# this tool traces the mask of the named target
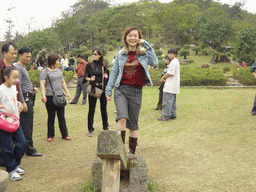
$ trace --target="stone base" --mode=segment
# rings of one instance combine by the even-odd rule
[[[145,161],[141,155],[130,155],[129,158],[130,160],[128,173],[129,175],[128,179],[127,177],[123,178],[121,176],[120,183],[120,192],[136,191],[143,192],[147,192],[148,188],[148,171],[147,166]],[[101,191],[102,181],[102,163],[101,159],[97,157],[94,162],[92,168],[92,185],[95,190],[100,191]]]
[[[9,176],[8,172],[5,171],[0,169],[0,192],[4,192],[6,189],[8,185],[9,180]]]

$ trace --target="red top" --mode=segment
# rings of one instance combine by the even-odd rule
[[[131,85],[135,87],[142,88],[145,84],[145,73],[144,69],[138,60],[138,56],[137,56],[135,51],[130,51],[127,56],[128,56],[128,58],[124,66],[123,75],[120,84],[127,85]]]
[[[86,61],[83,62],[78,64],[76,70],[75,70],[77,74],[78,77],[83,77],[84,75],[87,63]]]

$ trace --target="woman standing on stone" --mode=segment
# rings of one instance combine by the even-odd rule
[[[111,101],[112,90],[115,86],[114,94],[114,98],[117,114],[116,120],[117,122],[117,131],[121,131],[121,137],[125,143],[125,138],[126,128],[130,129],[129,144],[129,153],[134,155],[136,150],[138,135],[138,121],[140,109],[141,108],[142,90],[143,86],[148,82],[152,85],[148,69],[148,65],[155,66],[158,64],[157,57],[149,43],[142,39],[142,33],[138,28],[134,27],[128,27],[124,32],[123,38],[124,48],[117,53],[115,61],[113,65],[112,71],[106,88],[106,96],[108,101]]]

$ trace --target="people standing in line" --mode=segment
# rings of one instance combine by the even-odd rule
[[[92,59],[93,61],[87,64],[85,72],[84,80],[88,81],[88,85],[90,84],[92,87],[92,91],[96,87],[104,91],[99,99],[100,101],[100,106],[102,121],[103,128],[104,130],[108,130],[108,126],[109,126],[108,122],[107,107],[107,100],[105,94],[105,90],[107,81],[109,74],[109,73],[108,69],[105,63],[105,61],[102,50],[97,48],[92,51]],[[93,136],[94,126],[93,128],[95,110],[96,106],[97,98],[91,97],[93,96],[88,95],[89,101],[88,123],[88,132],[89,130],[88,136],[91,137]],[[102,81],[102,77],[104,78]],[[103,71],[102,69],[103,66]],[[103,86],[102,84],[103,81]]]
[[[165,83],[163,90],[163,101],[162,112],[162,116],[157,119],[160,121],[167,121],[171,119],[176,119],[176,94],[180,94],[180,64],[178,59],[177,58],[177,50],[174,48],[170,48],[168,51],[168,56],[171,60],[171,61],[167,70],[167,73],[162,77],[160,81]]]
[[[154,110],[162,110],[162,106],[163,94],[163,89],[165,82],[162,82],[159,88],[158,87],[159,91],[159,100],[157,106]],[[166,74],[168,67],[171,61],[169,57],[168,58],[168,54],[164,59],[165,59],[165,67],[161,76],[161,78]]]
[[[38,89],[32,85],[32,83],[29,78],[29,76],[25,67],[30,62],[31,58],[31,54],[32,52],[30,48],[26,47],[22,47],[18,52],[19,57],[19,61],[13,65],[18,69],[19,73],[19,79],[21,91],[21,99],[25,101],[23,104],[23,110],[20,114],[20,124],[22,128],[22,130],[25,136],[27,144],[26,147],[26,154],[29,156],[42,156],[42,154],[38,152],[37,151],[34,147],[33,144],[33,122],[34,110],[35,94],[37,93]]]
[[[43,103],[45,103],[48,115],[48,120],[47,125],[48,129],[47,136],[48,137],[47,141],[49,142],[53,141],[53,139],[55,135],[54,126],[56,112],[57,114],[60,131],[61,131],[62,139],[68,140],[72,139],[68,136],[68,132],[66,124],[65,115],[65,107],[59,107],[54,105],[53,100],[53,94],[51,86],[49,81],[51,81],[51,83],[56,95],[63,95],[63,88],[66,93],[67,99],[70,100],[70,96],[62,73],[60,69],[58,69],[59,63],[59,56],[53,53],[49,55],[47,59],[47,63],[48,67],[40,73],[40,89],[42,98],[41,99]]]
[[[117,114],[116,120],[117,122],[117,131],[121,131],[121,136],[125,144],[125,138],[126,128],[130,129],[129,144],[130,154],[135,154],[137,144],[138,136],[138,122],[139,114],[141,106],[142,94],[142,89],[145,84],[149,81],[153,86],[148,69],[148,65],[155,66],[159,63],[155,53],[149,43],[142,39],[142,33],[138,28],[134,27],[128,27],[124,32],[123,38],[124,48],[120,50],[116,57],[106,89],[106,97],[108,101],[111,101],[112,90],[115,86],[114,94],[114,98]]]
[[[78,101],[80,96],[81,92],[83,92],[83,98],[82,105],[85,105],[87,98],[87,91],[86,93],[87,86],[87,82],[84,82],[84,77],[86,66],[88,62],[84,59],[86,59],[84,55],[79,54],[78,57],[78,64],[75,71],[76,71],[77,77],[78,77],[77,82],[76,92],[74,97],[72,101],[68,104],[77,104]]]
[[[61,63],[61,70],[64,71],[68,66],[68,61],[66,57],[65,56],[64,54],[63,56],[60,63]],[[59,67],[59,66],[58,65],[58,67]]]
[[[10,42],[3,44],[2,49],[3,59],[0,60],[0,73],[1,75],[2,68],[5,66],[12,66],[17,56],[17,46],[14,44]],[[24,103],[24,100],[20,97],[21,93],[20,95],[21,90],[19,86],[19,81],[16,85],[16,89],[18,92],[17,99],[22,103]],[[0,151],[0,166],[4,166],[4,163],[2,159],[2,154]],[[20,109],[19,109],[20,111],[23,110],[22,105],[19,105]],[[2,81],[0,77],[0,86],[2,83]]]
[[[26,142],[24,134],[23,134],[21,126],[19,125],[18,129],[12,133],[1,130],[0,126],[0,144],[1,152],[3,156],[4,163],[6,170],[9,174],[9,179],[14,181],[22,179],[20,176],[26,172],[20,166],[21,160],[25,152],[26,148]],[[0,113],[6,113],[9,115],[13,114],[19,117],[18,105],[23,105],[17,101],[17,95],[16,86],[19,81],[19,73],[16,68],[12,66],[7,66],[9,67],[3,66],[1,73],[1,79],[2,83],[0,86]]]

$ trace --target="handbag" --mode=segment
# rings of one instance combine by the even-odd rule
[[[19,126],[19,119],[16,115],[12,114],[10,117],[7,113],[1,113],[0,116],[0,129],[7,132],[13,133],[13,132],[17,131],[17,130]]]
[[[89,95],[95,98],[100,98],[103,92],[103,89],[104,85],[103,87],[104,79],[104,68],[102,65],[102,89],[99,88],[95,86],[95,92],[92,92],[92,85],[90,84],[88,84],[86,91]]]
[[[62,107],[66,106],[67,103],[66,100],[64,93],[63,95],[56,95],[54,89],[53,89],[51,81],[48,74],[47,70],[46,69],[47,76],[49,80],[50,84],[53,94],[53,104],[58,107]]]

